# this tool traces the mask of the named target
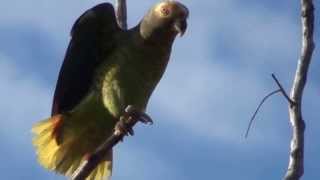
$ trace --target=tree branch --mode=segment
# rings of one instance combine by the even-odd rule
[[[126,0],[116,0],[116,16],[118,24],[122,29],[127,29],[127,9]]]
[[[104,142],[100,145],[92,155],[90,155],[88,159],[82,163],[80,167],[75,171],[71,178],[71,180],[85,180],[90,174],[98,165],[109,151],[114,146],[121,141],[126,134],[122,131],[114,131],[114,133]],[[136,124],[138,120],[132,118],[130,122],[129,123],[131,128]]]
[[[302,41],[301,56],[298,63],[290,97],[296,104],[289,106],[289,112],[290,120],[293,130],[293,134],[291,142],[289,162],[288,169],[285,176],[284,180],[299,180],[302,176],[304,172],[304,136],[305,124],[302,116],[301,107],[303,92],[307,79],[307,75],[313,52],[314,48],[313,34],[314,28],[314,8],[312,0],[301,0],[301,10],[302,32]]]
[[[146,114],[134,108],[133,106],[129,105],[126,109],[124,114],[120,119],[118,122],[112,135],[105,140],[95,151],[95,152],[89,155],[86,161],[84,161],[81,165],[73,174],[71,178],[71,180],[85,180],[104,158],[107,153],[117,144],[121,141],[123,140],[124,136],[128,135],[128,132],[131,136],[132,135],[134,134],[132,129],[135,124],[139,121],[143,122],[144,123],[152,123],[152,119]]]

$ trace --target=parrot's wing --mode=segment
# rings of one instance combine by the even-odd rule
[[[96,68],[103,61],[102,52],[104,57],[113,50],[115,45],[114,34],[121,30],[117,24],[113,6],[109,3],[102,3],[88,10],[77,19],[71,30],[71,40],[65,56],[65,58],[60,71],[56,87],[53,102],[52,111],[52,115],[61,113],[72,110],[86,95],[89,91],[93,83],[93,78]]]

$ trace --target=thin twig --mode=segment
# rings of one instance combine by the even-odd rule
[[[275,75],[272,73],[272,77],[280,89],[280,90],[283,95],[287,100],[290,104],[290,105],[294,105],[295,104],[294,101],[291,100],[281,84]]]
[[[304,172],[304,138],[305,124],[302,115],[301,109],[301,105],[303,93],[304,88],[307,81],[307,77],[309,66],[311,61],[314,48],[315,47],[313,39],[314,25],[314,8],[312,0],[301,0],[301,10],[302,32],[302,41],[301,56],[298,63],[294,80],[291,91],[290,99],[291,99],[296,103],[292,106],[291,104],[289,107],[289,111],[290,121],[292,126],[293,132],[290,148],[290,153],[288,169],[284,178],[286,180],[299,180],[303,176]]]
[[[261,107],[268,98],[277,93],[281,92],[281,89],[277,89],[279,90],[276,90],[266,95],[262,100],[258,106],[256,110],[251,118],[247,129],[245,134],[245,138],[247,138],[253,122],[255,118]]]

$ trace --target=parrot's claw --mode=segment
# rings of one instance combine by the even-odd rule
[[[129,105],[125,110],[125,111],[124,115],[120,117],[120,119],[116,125],[115,128],[115,133],[117,134],[122,133],[126,135],[126,136],[130,135],[133,136],[134,134],[134,130],[132,129],[132,125],[130,125],[130,121],[131,123],[133,119],[141,122],[145,124],[149,124],[147,123],[153,124],[153,121],[150,116],[143,112],[135,108],[131,105]]]
[[[150,124],[152,125],[153,124],[153,120],[152,119],[149,115],[144,112],[140,111],[132,106],[133,105],[129,105],[125,110],[125,112],[128,116],[132,118],[136,118],[141,122],[145,124],[151,123]]]
[[[127,136],[129,135],[133,136],[134,135],[134,131],[133,130],[128,123],[130,122],[130,118],[132,117],[129,117],[128,120],[125,116],[121,116],[119,121],[118,122],[115,127],[115,132],[118,133],[123,133]]]

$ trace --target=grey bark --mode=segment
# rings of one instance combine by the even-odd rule
[[[304,139],[305,123],[303,119],[301,108],[302,99],[303,93],[304,88],[307,81],[307,75],[309,67],[311,61],[314,48],[313,34],[314,28],[314,8],[312,0],[301,0],[301,10],[302,32],[302,41],[301,56],[298,63],[294,80],[291,91],[290,98],[294,103],[290,103],[289,108],[289,114],[290,120],[292,127],[293,134],[290,147],[290,153],[288,169],[284,178],[286,180],[299,180],[303,176],[304,170]]]

